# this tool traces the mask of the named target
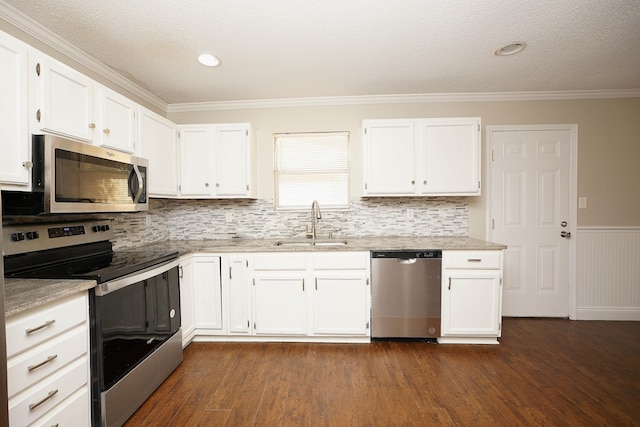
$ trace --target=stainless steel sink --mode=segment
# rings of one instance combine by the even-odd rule
[[[296,240],[292,240],[286,241],[279,241],[275,243],[275,246],[284,246],[301,247],[324,246],[343,246],[347,245],[347,241],[343,240],[306,240],[302,241]]]

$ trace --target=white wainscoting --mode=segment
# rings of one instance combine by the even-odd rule
[[[576,315],[577,320],[631,320],[640,321],[640,227],[580,227],[577,232]]]

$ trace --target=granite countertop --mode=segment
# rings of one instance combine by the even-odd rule
[[[72,294],[88,290],[96,286],[96,281],[92,280],[81,280],[75,279],[71,280],[53,279],[49,280],[41,279],[23,279],[5,278],[5,316],[10,316],[48,303]]]
[[[314,246],[304,244],[312,239],[298,238],[262,239],[239,238],[208,240],[171,240],[146,245],[128,250],[144,250],[148,249],[161,250],[175,250],[182,256],[194,253],[273,252],[338,251],[403,250],[425,250],[430,249],[453,250],[499,250],[506,249],[505,245],[467,237],[425,237],[419,236],[385,237],[374,236],[370,237],[335,237],[331,239],[317,239],[321,243],[346,241],[346,245],[320,245]],[[278,245],[279,242],[294,243]]]
[[[346,241],[346,245],[307,245],[312,240],[303,238],[266,239],[237,238],[209,240],[178,240],[164,241],[125,250],[152,250],[177,251],[182,257],[194,253],[275,252],[369,251],[374,250],[426,250],[430,249],[453,250],[501,250],[507,247],[504,245],[467,237],[421,237],[417,236],[405,237],[385,237],[374,236],[370,237],[336,237],[332,239],[317,239],[321,242],[339,242]],[[74,293],[85,291],[96,286],[96,281],[72,279],[72,280],[17,279],[7,278],[5,282],[5,315],[10,316],[39,306]],[[278,245],[278,242],[287,242],[292,244]]]

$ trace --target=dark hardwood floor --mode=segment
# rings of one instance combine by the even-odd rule
[[[183,363],[129,420],[126,426],[437,426],[640,426],[640,322],[571,321],[556,319],[507,319],[503,322],[503,337],[499,346],[441,345],[418,342],[374,342],[370,344],[238,343],[193,343],[186,348]]]

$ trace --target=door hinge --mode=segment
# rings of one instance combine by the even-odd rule
[[[256,284],[255,279],[255,278],[252,279],[253,283],[254,288],[255,286],[255,282]]]
[[[250,326],[250,320],[247,320],[247,327],[249,330]]]
[[[478,130],[477,128],[478,132],[480,132],[480,124],[478,124],[477,126]]]
[[[365,136],[367,133],[367,128],[365,128],[363,129]]]
[[[36,66],[36,72],[37,76],[40,76],[41,70],[41,68],[40,63],[37,63]]]
[[[232,268],[233,267],[229,266],[229,278],[231,281],[232,277]]]
[[[370,283],[370,279],[368,277],[366,280],[366,284],[368,287]]]
[[[256,322],[254,322],[253,324],[253,328],[255,331],[256,327]]]
[[[367,322],[366,325],[366,329],[369,329],[370,327],[370,322]]]
[[[492,218],[491,223],[492,230],[495,229],[495,219],[493,219]]]
[[[249,132],[247,129],[245,132],[246,136],[249,136]]]
[[[364,184],[364,189],[367,190],[367,183]]]
[[[502,286],[503,282],[502,276],[500,279],[500,286]]]
[[[492,150],[491,155],[491,160],[494,161],[495,161],[495,152],[496,151]]]
[[[246,190],[249,191],[250,189],[249,185],[247,183],[246,188]]]
[[[302,290],[305,291],[305,281],[303,277],[302,282]]]
[[[248,259],[245,260],[246,266],[248,269]]]
[[[318,285],[317,276],[315,279],[315,290],[319,289],[318,288]]]
[[[478,189],[482,188],[481,187],[481,184],[479,180],[478,182]]]
[[[41,111],[39,108],[36,113],[36,117],[38,123],[39,122],[41,121]]]

